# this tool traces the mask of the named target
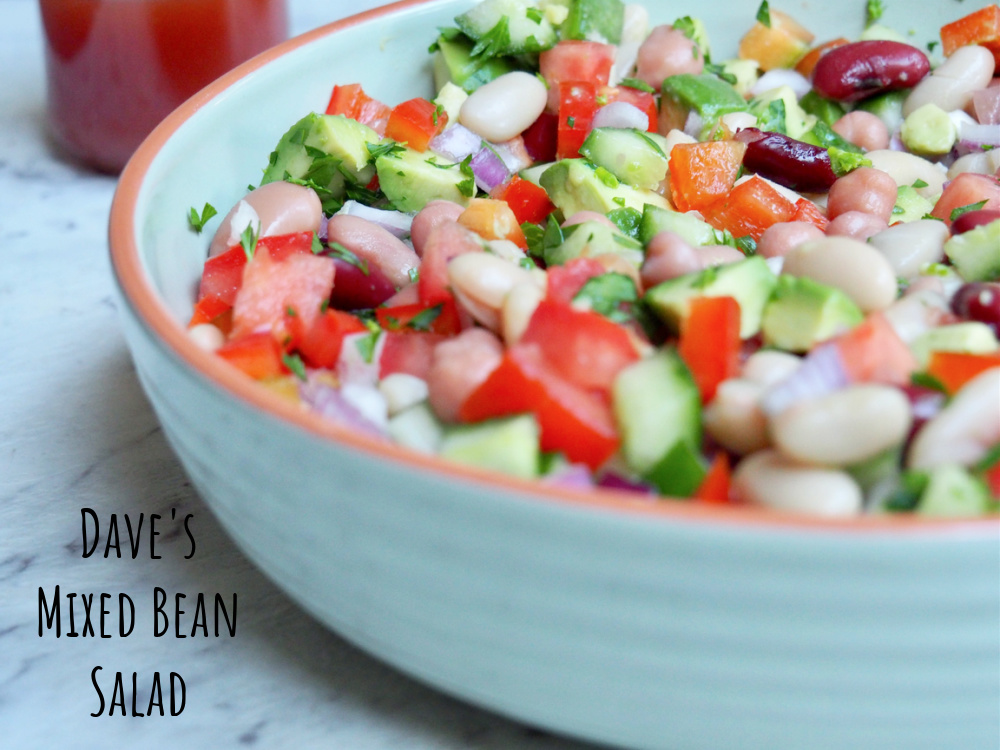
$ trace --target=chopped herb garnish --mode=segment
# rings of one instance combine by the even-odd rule
[[[837,177],[841,177],[858,168],[863,166],[870,167],[872,164],[871,160],[861,154],[843,150],[831,146],[828,150],[832,170]]]
[[[320,240],[317,234],[314,232],[312,236],[311,251],[315,254],[321,254],[326,250],[323,244]]]
[[[756,14],[756,20],[767,28],[771,28],[771,20],[768,0],[762,0],[760,5]]]
[[[620,183],[616,176],[604,167],[598,166],[595,170],[595,176],[607,187],[613,189],[618,187]]]
[[[358,338],[355,342],[357,348],[364,361],[369,364],[373,362],[374,353],[378,340],[381,334],[381,330],[376,330]]]
[[[256,250],[258,239],[257,232],[253,229],[252,225],[248,224],[241,234],[240,241],[242,247],[247,258],[248,262],[252,260]]]
[[[476,190],[475,175],[471,166],[472,155],[469,155],[460,163],[459,168],[462,174],[467,178],[458,183],[457,187],[461,194],[467,197],[474,197]]]
[[[934,215],[930,213],[926,213],[920,218],[923,219],[930,219],[934,220],[943,221],[943,219]]]
[[[433,125],[437,126],[439,122],[439,119],[442,113],[444,113],[444,107],[440,104],[436,104],[432,114],[432,121]]]
[[[485,60],[505,55],[512,45],[509,30],[509,20],[507,16],[501,16],[500,20],[491,29],[478,39],[470,52],[470,57]]]
[[[196,232],[200,233],[207,222],[217,214],[216,210],[210,203],[205,203],[200,216],[194,207],[190,208],[188,219],[191,226]]]
[[[571,129],[575,127],[575,117],[571,116],[567,118],[567,126]]]
[[[943,383],[937,378],[925,372],[913,372],[910,381],[912,386],[926,388],[947,394],[947,389]]]
[[[574,297],[574,301],[584,301],[589,305],[590,309],[616,322],[623,323],[634,318],[631,307],[639,298],[634,282],[626,275],[615,272],[610,272],[589,279]]]
[[[975,466],[974,470],[978,472],[984,472],[993,468],[996,464],[1000,463],[1000,442],[990,448]]]
[[[525,10],[525,14],[528,19],[532,21],[536,24],[540,24],[544,19],[544,12],[537,8],[530,7]]]
[[[289,354],[287,353],[282,355],[282,363],[297,377],[303,381],[307,380],[306,370],[303,362],[298,354]]]
[[[294,307],[290,306],[286,306],[285,312],[286,316],[291,317],[297,317],[298,314]]]
[[[677,19],[672,25],[673,29],[681,32],[689,39],[696,42],[696,36],[697,30],[695,21],[689,16],[685,16]]]
[[[928,51],[929,52],[933,52],[936,47],[938,46],[939,42],[937,41],[929,41],[926,46]]]
[[[987,201],[986,199],[978,202],[957,207],[951,211],[950,220],[954,222],[958,218],[963,215],[970,212],[980,210],[986,205]]]
[[[369,268],[366,260],[361,259],[353,252],[340,243],[332,241],[329,245],[329,256],[339,259],[346,262],[362,271],[365,276],[369,276]]]
[[[413,317],[407,324],[408,327],[417,331],[429,331],[434,321],[438,318],[441,313],[443,308],[443,304],[439,304],[432,307],[426,308]]]
[[[786,109],[785,102],[779,98],[768,103],[767,109],[762,112],[758,117],[757,122],[757,126],[761,131],[770,132],[786,133],[787,129],[786,116]]]
[[[530,257],[526,256],[519,259],[518,264],[519,266],[528,270],[534,269],[538,267],[534,260]]]
[[[649,93],[656,93],[656,90],[646,82],[635,78],[625,78],[620,81],[618,85],[643,91]]]
[[[884,501],[883,506],[886,511],[893,512],[909,512],[915,510],[919,504],[922,495],[928,486],[930,479],[929,474],[924,471],[905,471],[901,474],[898,488]]]
[[[866,9],[866,28],[876,24],[881,18],[884,12],[884,5],[882,0],[867,0]]]
[[[729,84],[735,86],[737,83],[737,77],[733,74],[726,71],[722,64],[707,63],[704,67],[704,72],[712,74]]]
[[[412,267],[407,270],[407,274],[409,279],[411,283],[417,283],[419,279],[419,267]]]
[[[928,187],[928,183],[923,180],[919,178],[912,184],[912,188],[918,189]]]
[[[625,207],[626,203],[625,199],[621,196],[613,198],[613,202],[617,204],[617,205],[621,207]]]
[[[387,139],[378,144],[366,143],[366,147],[369,153],[369,163],[373,163],[379,156],[394,156],[405,151],[405,148],[397,142],[391,139]]]

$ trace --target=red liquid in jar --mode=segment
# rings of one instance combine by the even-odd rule
[[[48,74],[48,118],[53,137],[73,155],[99,170],[118,173],[141,142],[167,114],[193,94],[235,66],[288,37],[286,0],[39,0],[47,40],[46,59]]]

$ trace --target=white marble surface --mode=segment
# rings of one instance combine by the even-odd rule
[[[84,171],[53,152],[44,132],[44,71],[39,14],[34,0],[0,0],[0,331],[0,746],[15,748],[298,748],[567,748],[579,746],[492,715],[428,689],[363,654],[309,618],[248,563],[220,529],[190,485],[168,446],[139,386],[118,325],[106,246],[106,221],[116,180]],[[185,627],[189,633],[196,594],[238,596],[237,637],[154,638],[152,598],[154,587],[186,595]],[[181,674],[186,686],[186,708],[176,717],[89,716],[101,705],[90,678],[94,666],[103,666],[97,680],[110,704],[115,671],[125,674],[126,704],[131,713],[131,674],[138,672],[137,705],[144,713],[154,672]],[[113,594],[106,629],[112,638],[39,636],[38,592],[41,586],[50,600],[58,584],[63,595],[63,630],[68,628],[65,594]],[[82,507],[96,511],[104,534],[112,512],[120,519],[123,558],[83,557]],[[292,0],[292,31],[300,31],[377,3],[370,0]],[[136,610],[134,631],[125,639],[118,636],[117,593],[131,596]],[[125,513],[134,521],[143,513],[142,547],[136,560],[128,550]],[[149,559],[149,516],[161,514],[156,560]],[[197,549],[189,560],[190,544],[179,523],[169,521],[172,508],[180,518],[188,514]],[[77,630],[82,629],[83,606],[75,607]]]

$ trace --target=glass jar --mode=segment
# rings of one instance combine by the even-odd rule
[[[100,171],[118,173],[141,142],[166,115],[193,94],[240,63],[288,37],[287,0],[39,0],[46,41],[49,129],[55,141],[75,158]]]

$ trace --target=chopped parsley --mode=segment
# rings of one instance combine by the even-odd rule
[[[963,215],[970,212],[980,210],[986,205],[987,201],[986,199],[978,202],[957,207],[951,211],[950,219],[953,223],[958,218]]]
[[[461,173],[467,177],[456,185],[461,194],[467,197],[473,197],[476,192],[476,188],[475,175],[471,166],[472,155],[469,155],[460,163],[459,168]]]
[[[365,276],[369,276],[369,268],[367,262],[359,258],[354,252],[337,242],[331,242],[329,245],[329,256],[339,259],[346,262],[362,271]]]
[[[598,166],[595,170],[595,176],[607,187],[613,189],[617,188],[620,184],[618,178],[612,173],[604,167]]]
[[[722,64],[707,63],[704,67],[704,72],[714,75],[725,82],[735,86],[737,83],[737,77],[733,74],[726,71]]]
[[[381,156],[394,156],[405,151],[405,148],[397,142],[391,139],[387,139],[381,143],[376,144],[370,143],[366,143],[366,147],[369,153],[369,163],[374,163],[377,158]],[[435,117],[437,111],[435,109]]]
[[[507,16],[501,16],[500,20],[487,32],[478,39],[470,52],[470,57],[485,60],[505,55],[512,45],[509,30],[509,20]]]
[[[646,82],[635,78],[625,78],[620,81],[618,85],[643,91],[649,93],[656,93],[656,90]]]
[[[756,20],[764,26],[771,29],[771,18],[768,0],[762,0],[756,14]]]
[[[432,307],[426,308],[414,316],[407,324],[408,327],[417,331],[429,331],[433,323],[440,315],[443,308],[443,304],[439,304]]]
[[[930,374],[925,372],[915,372],[911,374],[910,382],[912,386],[925,388],[941,392],[947,394],[947,389],[943,383],[937,378]]]
[[[371,364],[373,361],[375,349],[379,338],[381,334],[381,330],[376,330],[358,338],[355,342],[358,351],[365,363]]]
[[[312,253],[317,255],[321,254],[326,250],[323,244],[320,240],[317,234],[314,232],[312,237],[311,248]]]
[[[594,311],[618,323],[624,323],[633,319],[634,315],[631,308],[638,300],[638,294],[633,280],[624,274],[612,272],[590,278],[574,297],[574,302],[583,301]]]
[[[575,117],[571,116],[570,115],[567,119],[567,126],[571,129],[575,127]]]
[[[912,182],[912,187],[916,189],[928,187],[928,183],[923,180],[919,178],[913,183]]]
[[[257,232],[253,229],[252,225],[248,224],[241,234],[240,242],[249,263],[253,258],[256,250],[258,239]]]
[[[867,0],[866,9],[866,28],[870,27],[878,22],[881,18],[884,12],[884,3],[880,0]]]
[[[299,379],[303,381],[307,380],[306,370],[303,362],[298,354],[289,354],[287,353],[282,355],[282,363]]]
[[[197,233],[201,232],[207,222],[217,214],[217,210],[209,203],[205,203],[200,216],[194,207],[190,208],[188,219],[191,226]]]
[[[530,7],[525,10],[526,17],[533,22],[540,25],[544,19],[544,12],[537,8]]]
[[[444,112],[444,107],[440,104],[436,104],[432,114],[432,122],[434,126],[438,126],[440,117]]]
[[[939,41],[933,41],[933,40],[928,42],[926,46],[928,51],[929,52],[933,52],[935,48],[939,45]]]
[[[860,167],[872,165],[872,161],[862,154],[847,151],[831,146],[828,150],[832,171],[839,178]]]

